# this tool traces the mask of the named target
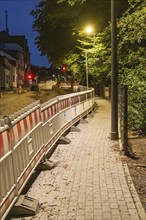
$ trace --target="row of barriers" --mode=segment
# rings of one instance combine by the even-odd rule
[[[94,106],[94,93],[93,89],[85,91],[61,96],[59,96],[53,99],[42,104],[38,101],[35,102],[14,114],[9,117],[4,117],[4,119],[0,120],[0,219],[4,220],[12,207],[17,200],[28,180],[40,162],[40,161],[44,159],[50,150],[62,135],[67,130],[73,125],[90,112],[91,112]]]

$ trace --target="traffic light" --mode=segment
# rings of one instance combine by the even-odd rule
[[[28,80],[34,80],[34,74],[32,73],[27,73],[26,78]]]
[[[32,79],[32,74],[28,74],[27,78],[30,80]]]
[[[60,68],[61,73],[62,72],[66,72],[67,71],[67,67],[64,63]]]
[[[67,71],[66,70],[66,66],[63,66],[62,69],[63,72]]]

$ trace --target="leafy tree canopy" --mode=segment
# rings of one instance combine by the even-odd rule
[[[128,124],[130,129],[135,130],[141,133],[146,133],[146,49],[145,51],[146,45],[146,0],[129,0],[129,8],[123,16],[119,19],[118,24],[118,57],[119,83],[121,84],[128,85],[128,100],[129,120]],[[96,78],[96,83],[104,85],[110,85],[110,62],[111,64],[110,26],[107,26],[102,32],[96,35],[95,44],[93,47],[93,36],[79,41],[81,45],[78,54],[77,59],[74,54],[68,55],[65,62],[69,65],[69,68],[73,71],[75,75],[79,73],[81,80],[84,76],[84,83],[85,81],[85,50],[89,45],[88,53],[89,79],[89,85],[93,87]],[[76,64],[78,68],[73,68]],[[73,55],[75,59],[72,58]]]
[[[125,14],[119,21],[118,26],[119,32],[118,36],[119,42],[118,52],[119,64],[119,79],[122,84],[128,85],[129,93],[129,124],[132,129],[138,130],[141,132],[145,132],[146,130],[146,84],[146,38],[146,0],[129,0],[130,5],[129,9]]]
[[[110,20],[110,0],[88,0],[84,1],[80,0],[63,0],[65,1],[59,0],[44,0],[39,3],[31,13],[35,20],[33,24],[33,29],[39,33],[36,39],[36,44],[42,55],[46,55],[48,58],[48,60],[54,64],[55,62],[59,62],[60,58],[67,54],[70,51],[75,48],[77,44],[78,30],[84,29],[85,25],[92,24],[96,33],[102,31],[105,26],[107,25]],[[127,6],[127,0],[122,0],[119,2],[118,0],[118,16],[120,16]]]

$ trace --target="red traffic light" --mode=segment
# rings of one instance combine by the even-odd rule
[[[34,74],[32,73],[27,73],[26,78],[28,80],[33,80],[34,78]]]
[[[62,68],[62,71],[66,71],[66,67],[64,65]]]
[[[61,73],[62,72],[66,72],[67,71],[67,67],[64,63],[60,68]]]
[[[32,79],[32,75],[30,73],[27,77],[28,79]]]

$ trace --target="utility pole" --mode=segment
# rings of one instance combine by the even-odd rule
[[[118,140],[118,77],[117,60],[117,32],[116,15],[116,5],[115,5],[116,0],[111,0],[111,74],[112,72],[111,81],[111,139],[114,140]]]
[[[88,85],[88,53],[86,48],[85,53],[85,57],[86,71],[86,84],[87,90],[89,86]]]
[[[8,27],[8,14],[6,9],[5,12],[5,27],[7,34],[9,32]]]
[[[2,72],[0,75],[0,98],[2,98],[2,77],[1,79],[2,75]],[[0,71],[2,71],[2,60],[0,60]]]

